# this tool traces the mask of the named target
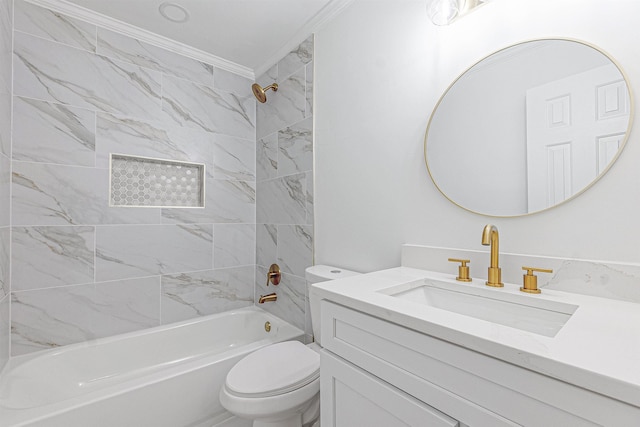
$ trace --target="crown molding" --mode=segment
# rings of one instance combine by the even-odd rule
[[[299,30],[296,33],[289,41],[273,54],[261,65],[255,68],[254,73],[256,78],[260,76],[271,68],[275,64],[298,46],[312,34],[334,18],[350,5],[355,0],[332,0],[326,5]]]
[[[83,21],[129,36],[141,41],[154,45],[179,54],[214,66],[250,79],[255,80],[254,71],[249,68],[168,38],[121,21],[64,0],[25,0],[28,2]]]

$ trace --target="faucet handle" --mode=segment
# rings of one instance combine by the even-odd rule
[[[281,274],[279,266],[276,264],[272,264],[267,274],[267,279],[266,286],[269,286],[270,281],[273,285],[278,285],[280,282],[281,278]]]
[[[550,269],[543,269],[539,268],[527,267],[523,266],[522,269],[527,271],[527,274],[523,275],[523,287],[520,288],[520,291],[528,293],[539,294],[542,292],[537,286],[537,276],[533,272],[551,273],[554,271]]]
[[[449,258],[448,261],[451,262],[457,262],[462,264],[458,267],[459,274],[458,272],[458,277],[456,277],[456,280],[464,282],[468,282],[472,281],[472,280],[469,275],[469,267],[465,264],[470,263],[470,259],[463,259]]]

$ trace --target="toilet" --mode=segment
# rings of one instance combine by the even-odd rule
[[[253,420],[253,427],[315,427],[320,413],[319,386],[320,378],[320,312],[319,301],[311,297],[311,284],[353,276],[359,273],[324,265],[317,265],[306,268],[305,275],[310,297],[311,317],[315,342],[306,346],[298,341],[289,341],[273,344],[260,349],[243,358],[228,373],[223,387],[220,392],[220,403],[230,412],[239,417]]]

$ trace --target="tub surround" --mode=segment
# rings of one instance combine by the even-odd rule
[[[257,187],[256,214],[256,302],[259,295],[275,292],[279,295],[276,303],[264,304],[264,308],[306,331],[309,340],[311,335],[308,302],[304,269],[313,263],[312,251],[313,245],[313,110],[313,36],[302,43],[256,80],[263,87],[275,82],[279,85],[277,92],[268,92],[266,103],[257,105],[257,124],[256,165]],[[277,287],[265,286],[268,267],[275,262],[282,268],[282,281]]]
[[[456,265],[448,265],[445,272],[423,270],[406,266],[416,264],[418,259],[426,259],[422,264],[436,264],[423,257],[425,253],[437,251],[459,256],[451,250],[405,246],[403,250],[403,266],[324,284],[315,285],[313,290],[319,297],[457,345],[627,403],[640,408],[640,376],[636,366],[640,358],[640,315],[637,303],[568,292],[551,288],[563,288],[565,281],[561,276],[551,279],[540,296],[520,293],[521,279],[512,283],[510,274],[504,276],[505,288],[491,291],[526,296],[533,299],[555,301],[575,305],[579,307],[554,338],[438,309],[429,308],[425,305],[392,297],[378,291],[402,284],[430,277],[448,282],[453,290],[460,286],[485,287],[486,271],[476,275],[472,269],[473,283],[466,285],[456,282]],[[601,268],[598,264],[582,263],[586,266],[596,266],[595,270],[582,270],[583,277],[588,277]],[[510,262],[503,255],[503,271],[510,272]],[[488,264],[488,252],[482,255],[482,271]],[[560,274],[566,269],[561,265]],[[617,279],[611,276],[612,283]]]
[[[10,273],[11,269],[10,246],[10,192],[11,170],[11,133],[12,111],[12,50],[13,36],[12,32],[13,2],[9,0],[0,0],[0,7],[0,372],[10,356]]]
[[[9,172],[12,168],[12,203],[0,203],[1,209],[12,209],[12,256],[8,261],[9,214],[0,211],[0,286],[0,355],[8,352],[6,325],[11,324],[13,356],[252,305],[254,296],[256,176],[255,162],[256,102],[249,92],[252,80],[89,23],[23,1],[15,0],[15,27],[3,25],[0,43],[2,54],[11,58],[11,38],[13,34],[13,155],[5,149],[0,154],[0,199],[9,197]],[[109,152],[206,164],[206,207],[193,209],[113,208],[108,206]],[[0,105],[11,104],[11,80],[10,58],[0,70]],[[6,9],[13,1],[1,1],[2,22],[11,23],[11,10]],[[11,147],[3,130],[12,123],[0,117],[0,135],[3,147]],[[9,262],[12,270],[11,296],[8,283]],[[11,321],[7,317],[11,299]]]
[[[13,24],[13,1],[2,0],[2,54],[8,58],[0,72],[0,114],[0,175],[0,228],[0,367],[11,355],[18,355],[252,305],[262,293],[267,266],[276,261],[284,268],[278,303],[266,307],[302,329],[309,323],[304,268],[312,264],[313,208],[312,171],[313,37],[306,40],[284,57],[257,81],[279,82],[280,90],[257,110],[250,79],[202,61],[183,56],[105,28],[20,0],[16,0]],[[205,208],[192,209],[108,207],[109,153],[206,164]],[[13,154],[10,137],[13,101]]]

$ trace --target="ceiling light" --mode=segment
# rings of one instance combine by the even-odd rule
[[[448,25],[454,21],[458,16],[462,16],[478,6],[488,3],[491,0],[427,0],[427,13],[432,22],[436,25]]]
[[[159,5],[159,13],[165,18],[170,21],[177,23],[183,23],[189,20],[190,16],[187,10],[183,7],[177,4],[168,2],[165,2]]]

